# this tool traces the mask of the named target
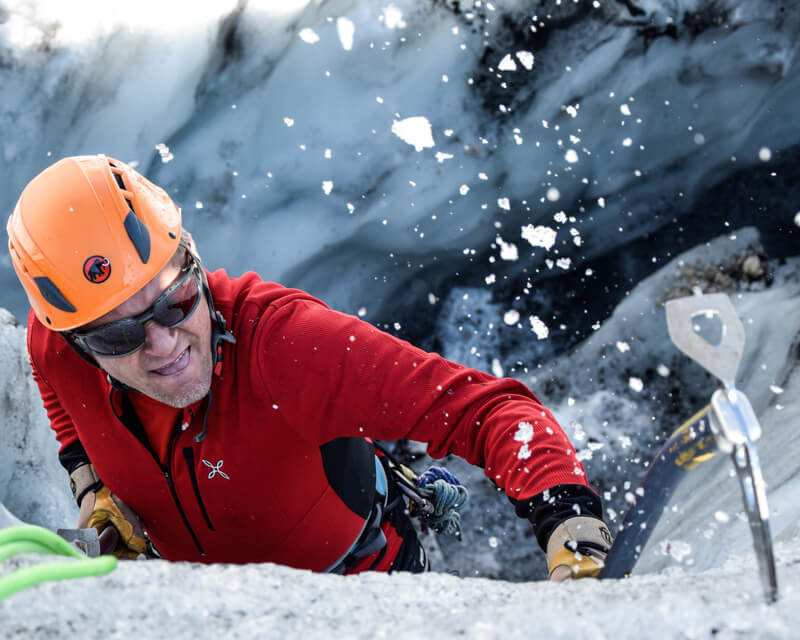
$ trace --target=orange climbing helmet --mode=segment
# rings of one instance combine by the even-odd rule
[[[181,212],[166,192],[123,163],[103,155],[68,157],[60,160],[35,177],[24,189],[7,223],[11,261],[38,320],[51,330],[64,331],[84,325],[104,315],[143,288],[170,260],[178,248],[181,234]]]

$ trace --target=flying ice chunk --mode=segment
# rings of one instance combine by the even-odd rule
[[[569,270],[569,269],[571,265],[571,259],[566,257],[562,258],[559,258],[556,262],[556,266],[564,270]]]
[[[506,324],[510,326],[514,325],[518,322],[520,318],[520,313],[516,310],[512,309],[504,313],[503,319]]]
[[[527,51],[516,51],[516,57],[525,68],[527,70],[531,70],[534,65],[534,56],[531,52]]]
[[[288,117],[284,117],[283,121],[287,127],[293,127],[295,123],[294,119]]]
[[[637,392],[641,392],[644,386],[642,380],[636,377],[629,377],[629,386],[633,391]]]
[[[536,335],[539,340],[547,339],[549,335],[549,330],[542,320],[537,316],[531,316],[529,319],[532,326],[532,330]]]
[[[559,223],[563,223],[567,222],[567,217],[564,211],[560,211],[553,215],[554,220]]]
[[[454,156],[451,154],[446,153],[442,152],[437,152],[435,157],[438,163],[444,163],[446,159],[447,160],[452,159]]]
[[[567,162],[571,164],[577,163],[579,159],[577,152],[573,149],[568,149],[566,152],[564,157]]]
[[[763,162],[768,162],[772,159],[772,154],[771,150],[767,147],[761,147],[758,153],[759,159]]]
[[[459,191],[460,195],[464,196],[468,194],[470,190],[469,186],[465,184],[462,184],[459,189]]]
[[[548,250],[555,244],[557,233],[554,229],[544,226],[536,226],[529,224],[521,227],[521,234],[522,238],[527,240],[532,246],[544,248]]]
[[[517,66],[510,54],[506,54],[500,62],[497,68],[502,71],[517,71]]]
[[[684,559],[691,555],[692,551],[692,546],[687,542],[679,540],[666,540],[661,543],[661,551],[663,555],[669,555],[678,562],[683,562]]]
[[[352,21],[345,17],[339,17],[337,20],[337,31],[340,42],[344,50],[348,51],[352,50],[354,37],[355,27]]]
[[[620,105],[619,109],[622,114],[626,116],[631,116],[631,111],[629,105],[626,103],[622,103],[624,104]]]
[[[494,376],[500,378],[504,376],[504,371],[501,363],[497,358],[493,358],[491,365],[492,373]]]
[[[506,243],[499,234],[496,238],[496,242],[501,248],[501,252],[500,256],[502,260],[515,261],[519,258],[517,246],[512,243]]]
[[[198,209],[203,209],[203,205],[204,206],[202,201],[197,200],[195,203],[195,208]]]
[[[530,442],[533,438],[534,432],[532,424],[528,422],[523,421],[518,424],[517,430],[514,436],[514,440],[521,442],[526,443]]]
[[[498,206],[502,209],[509,211],[511,208],[509,199],[505,197],[501,198],[500,197],[497,201]]]
[[[394,120],[392,126],[392,132],[408,144],[414,146],[417,152],[421,151],[426,148],[431,148],[435,146],[432,133],[432,128],[428,119],[424,116],[408,117],[402,120]]]
[[[311,44],[318,42],[320,38],[314,30],[310,28],[303,28],[299,33],[299,37],[305,42]]]
[[[551,202],[557,202],[560,198],[560,191],[554,187],[550,187],[546,193],[546,198]]]
[[[602,208],[605,208],[606,204],[605,198],[601,197],[597,199],[597,201],[598,205]]]
[[[617,341],[616,344],[617,349],[622,353],[627,353],[630,349],[630,348],[629,344],[623,341]]]
[[[329,195],[330,194],[332,190],[334,185],[333,181],[327,180],[322,182],[322,189],[325,195]]]
[[[154,146],[159,154],[163,163],[167,163],[174,159],[174,155],[170,151],[168,146],[164,143],[160,143]]]
[[[396,6],[393,3],[384,8],[382,18],[389,29],[393,29],[397,28],[402,29],[408,25],[404,20],[402,11]]]

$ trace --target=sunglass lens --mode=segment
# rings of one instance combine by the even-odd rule
[[[92,333],[84,338],[85,345],[94,353],[101,356],[121,356],[137,350],[144,342],[145,336],[144,326],[137,322],[121,324],[117,323],[113,324],[100,331]]]
[[[200,295],[198,282],[196,277],[192,275],[183,282],[178,288],[165,298],[157,301],[153,309],[153,318],[160,324],[166,327],[173,328],[186,321],[196,308]]]

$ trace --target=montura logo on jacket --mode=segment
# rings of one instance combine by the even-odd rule
[[[221,468],[223,464],[223,460],[221,459],[215,464],[213,464],[206,459],[202,459],[203,464],[210,468],[211,470],[208,475],[208,479],[211,479],[218,475],[225,479],[230,479],[229,475],[222,471]]]

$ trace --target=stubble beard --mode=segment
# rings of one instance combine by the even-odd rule
[[[201,365],[201,375],[194,381],[189,384],[182,387],[177,392],[171,393],[157,389],[152,389],[148,392],[143,393],[162,403],[175,408],[183,409],[197,402],[203,398],[208,394],[211,384],[213,373],[213,365],[210,357],[203,357],[204,361]]]

